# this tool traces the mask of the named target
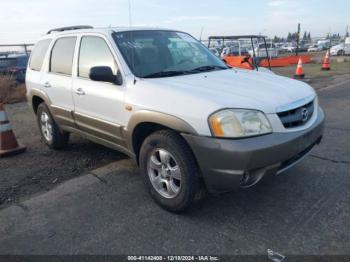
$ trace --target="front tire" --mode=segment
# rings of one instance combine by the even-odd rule
[[[154,200],[162,207],[167,210],[173,212],[182,212],[192,204],[202,190],[200,180],[198,168],[191,150],[182,137],[175,132],[170,130],[162,130],[152,134],[146,138],[142,145],[139,157],[140,167],[143,173],[144,182]]]
[[[69,133],[60,130],[58,126],[55,122],[48,108],[45,103],[41,103],[38,107],[37,112],[37,120],[39,127],[40,132],[45,143],[52,149],[62,149],[66,147],[68,143],[69,139]]]

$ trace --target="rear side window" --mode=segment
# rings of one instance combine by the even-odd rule
[[[91,36],[86,36],[82,38],[80,47],[79,58],[78,72],[78,76],[85,78],[89,78],[89,73],[91,68],[98,66],[107,66],[111,68],[114,75],[116,75],[118,70],[117,65],[113,56],[105,40],[99,37]]]
[[[30,65],[30,69],[37,71],[40,71],[44,60],[44,58],[48,48],[51,41],[51,39],[45,39],[47,40],[42,40],[37,43],[31,55]]]
[[[76,37],[65,37],[57,40],[51,52],[50,65],[50,72],[67,75],[71,75],[72,73],[72,68],[74,52],[75,49]]]

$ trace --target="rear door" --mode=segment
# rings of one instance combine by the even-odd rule
[[[77,60],[76,76],[74,80],[73,95],[75,104],[74,115],[76,123],[81,130],[99,138],[124,146],[122,135],[122,130],[123,116],[125,115],[124,102],[125,86],[107,82],[94,81],[89,78],[90,68],[98,66],[109,66],[115,76],[120,73],[119,67],[117,62],[117,58],[108,40],[102,35],[94,35],[90,34],[81,36]]]
[[[72,112],[74,108],[73,100],[71,91],[72,89],[72,73],[74,56],[77,40],[77,36],[65,36],[63,37],[57,38],[53,46],[49,55],[49,61],[46,70],[47,70],[42,79],[42,91],[44,91],[50,99],[51,103],[50,107],[51,111],[54,115],[55,120],[62,126],[74,127],[74,121],[72,116]]]
[[[26,86],[28,90],[33,89],[41,90],[42,86],[41,82],[42,80],[42,69],[49,46],[52,40],[53,39],[43,39],[38,42],[35,46],[31,54],[31,55],[28,67],[26,73]]]

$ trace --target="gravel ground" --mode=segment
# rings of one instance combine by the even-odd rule
[[[18,103],[5,106],[7,113],[19,142],[27,147],[27,152],[16,156],[0,159],[0,208],[4,207],[32,195],[47,191],[66,180],[80,175],[88,171],[107,164],[113,161],[127,157],[122,154],[102,146],[93,143],[87,140],[74,135],[71,136],[70,144],[67,149],[60,151],[51,150],[41,141],[34,114],[26,103]]]
[[[320,80],[328,82],[329,81],[333,78],[338,76],[343,75],[349,74],[350,70],[350,62],[343,62],[339,63],[335,62],[331,62],[330,66],[332,70],[328,71],[322,71],[321,68],[321,64],[319,63],[314,63],[304,64],[303,67],[305,75],[305,79],[309,81],[318,81]],[[271,68],[273,69],[271,70],[277,74],[282,75],[288,77],[292,77],[295,73],[296,69],[296,65],[292,65],[294,66]]]

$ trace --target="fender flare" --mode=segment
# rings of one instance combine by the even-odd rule
[[[36,89],[32,89],[28,91],[26,95],[28,104],[29,104],[32,109],[34,110],[32,102],[33,101],[33,97],[36,96],[42,99],[49,108],[52,103],[50,99],[45,93],[40,90]]]
[[[190,124],[183,120],[175,116],[168,114],[150,110],[141,110],[134,113],[130,118],[127,126],[125,130],[125,136],[127,143],[128,147],[133,150],[133,134],[136,127],[140,124],[145,123],[149,123],[158,124],[169,128],[177,131],[181,133],[185,133],[194,135],[198,134],[194,128]]]

